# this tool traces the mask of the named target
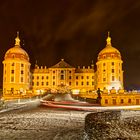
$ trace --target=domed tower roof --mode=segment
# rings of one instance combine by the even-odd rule
[[[6,53],[4,59],[17,59],[29,61],[29,57],[27,53],[24,49],[22,49],[20,45],[19,32],[17,32],[17,37],[15,39],[15,46],[9,49]]]
[[[119,51],[120,50],[118,50],[114,47],[112,46],[111,41],[110,33],[108,31],[108,36],[106,40],[107,43],[105,48],[101,50],[99,54],[98,55],[98,60],[104,59],[115,58],[121,59],[121,55]]]

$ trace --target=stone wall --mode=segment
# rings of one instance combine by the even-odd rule
[[[140,138],[140,117],[136,116],[122,117],[122,115],[121,111],[104,111],[106,112],[102,112],[92,113],[88,114],[85,119],[85,132],[87,133],[88,139],[93,140],[117,140],[119,139],[124,140],[128,139],[133,140],[139,140]],[[139,112],[140,114],[140,111]]]

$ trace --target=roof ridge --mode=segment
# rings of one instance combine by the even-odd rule
[[[51,67],[52,68],[75,68],[69,64],[68,63],[63,60],[65,59],[61,59],[61,61],[60,61],[56,64]]]

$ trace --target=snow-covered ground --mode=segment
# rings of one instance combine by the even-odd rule
[[[45,107],[39,107],[35,106],[38,104],[37,102],[33,104],[29,103],[26,107],[26,110],[25,108],[21,108],[21,109],[3,113],[0,114],[0,140],[20,140],[24,139],[29,140],[62,140],[82,140],[84,137],[84,119],[87,113],[86,112],[72,111],[60,110],[52,109],[48,109]]]
[[[13,108],[15,110],[11,111],[7,112],[6,111],[5,109],[5,113],[3,112],[0,113],[0,140],[86,140],[86,135],[84,131],[85,121],[85,116],[91,112],[79,111],[74,111],[58,109],[52,109],[45,107],[40,107],[39,104],[39,100],[32,100],[34,101],[26,102],[28,101],[20,102],[14,102],[13,105],[15,108]],[[138,118],[140,117],[140,111],[121,111],[121,119],[134,116]],[[12,110],[12,104],[9,104],[11,109]],[[15,109],[17,106],[18,108],[19,109]],[[97,110],[99,109],[96,110],[101,111],[101,109]]]

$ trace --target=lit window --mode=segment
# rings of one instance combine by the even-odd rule
[[[21,74],[24,74],[24,72],[25,71],[21,70]]]
[[[116,80],[115,79],[114,75],[113,77],[112,75],[112,81]]]
[[[14,74],[14,70],[11,70],[11,73]]]
[[[106,81],[106,78],[103,78],[103,81]]]
[[[108,100],[106,98],[105,100],[105,104],[108,104]]]
[[[119,82],[121,79],[119,75],[119,77]]]
[[[46,85],[48,85],[48,82],[46,82]]]
[[[63,80],[64,80],[64,75],[61,75],[60,79]]]
[[[112,54],[111,56],[113,59],[114,55],[114,54]]]
[[[119,72],[120,74],[120,69]]]
[[[125,102],[124,101],[122,98],[120,102],[121,104]]]
[[[112,69],[112,73],[114,73],[114,69]]]
[[[64,70],[61,70],[61,73],[64,73]]]
[[[21,67],[24,67],[24,64],[21,64]]]
[[[15,55],[12,55],[13,58],[15,58]]]
[[[116,103],[116,99],[113,99],[112,101],[115,106]]]
[[[23,82],[23,77],[21,77],[21,82]]]
[[[11,80],[11,82],[14,82],[14,77],[12,75]]]
[[[128,99],[128,103],[131,103],[131,99]]]
[[[55,82],[53,82],[53,85],[55,85]]]
[[[140,104],[140,100],[138,99],[136,99],[136,105],[139,105]]]

